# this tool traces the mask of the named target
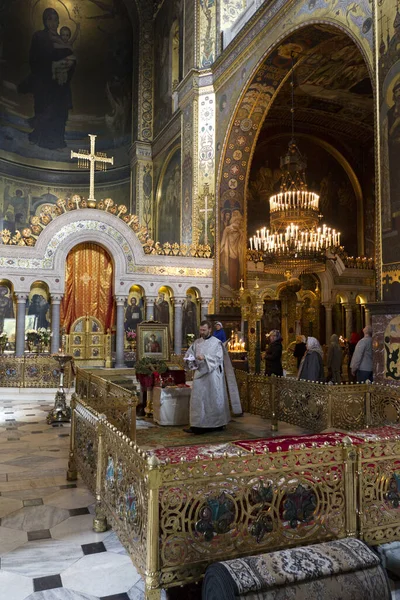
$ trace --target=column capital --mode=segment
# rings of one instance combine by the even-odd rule
[[[334,303],[332,302],[323,302],[321,303],[327,311],[328,310],[332,310],[333,308]]]
[[[154,304],[157,299],[158,296],[152,296],[146,295],[145,298],[147,304]]]
[[[57,304],[61,303],[62,300],[64,296],[63,294],[51,294],[51,301],[53,304]]]
[[[123,306],[128,297],[129,296],[121,295],[115,295],[114,298],[117,306]]]
[[[17,303],[21,303],[26,302],[27,299],[29,295],[29,293],[23,292],[15,292],[15,296],[17,300]]]
[[[183,297],[173,296],[172,298],[171,296],[171,300],[176,308],[177,305],[178,306],[182,306],[185,299],[185,297]]]
[[[135,140],[130,148],[129,153],[131,166],[132,168],[140,161],[152,161],[152,147],[150,142],[139,141]]]

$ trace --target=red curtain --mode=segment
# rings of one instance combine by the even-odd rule
[[[65,293],[61,305],[61,323],[68,333],[73,322],[78,318],[84,316],[93,316],[99,319],[106,331],[111,328],[114,323],[114,315],[115,311],[113,295],[113,267],[111,258],[105,249],[94,243],[84,243],[76,246],[67,256]]]

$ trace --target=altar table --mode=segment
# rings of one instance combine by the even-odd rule
[[[169,386],[164,388],[158,387],[153,387],[153,418],[155,422],[161,425],[185,425],[189,423],[189,407],[191,388],[185,387]]]

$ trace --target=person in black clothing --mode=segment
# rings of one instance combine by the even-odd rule
[[[296,342],[293,354],[297,361],[297,369],[299,369],[300,364],[303,357],[306,351],[306,341],[305,336],[301,335],[297,335],[299,336],[296,336]]]
[[[265,360],[266,366],[265,371],[265,375],[271,376],[269,375],[283,376],[282,359],[282,340],[280,332],[277,330],[272,330],[269,334],[269,344],[267,347],[265,355]]]

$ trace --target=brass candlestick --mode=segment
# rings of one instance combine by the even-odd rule
[[[47,424],[53,424],[67,422],[71,422],[71,409],[66,404],[66,394],[64,388],[64,374],[66,365],[74,358],[70,355],[61,352],[51,355],[59,364],[60,368],[60,374],[59,387],[55,396],[55,403],[53,408],[49,413],[47,417]]]

